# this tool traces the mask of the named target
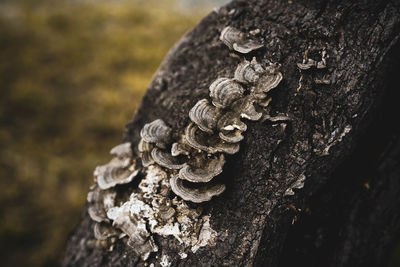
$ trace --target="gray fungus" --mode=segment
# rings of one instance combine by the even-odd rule
[[[96,167],[94,172],[94,176],[100,189],[107,189],[115,186],[118,184],[123,184],[130,183],[137,174],[139,170],[135,169],[135,165],[131,163],[131,158],[122,156],[117,156],[111,160],[108,164]]]
[[[190,110],[189,115],[190,119],[203,131],[211,134],[214,132],[216,125],[217,122],[216,117],[217,117],[216,110],[213,106],[210,105],[207,99],[202,99],[196,103],[194,107]]]
[[[210,95],[213,105],[218,108],[225,108],[231,106],[234,101],[242,97],[244,93],[244,88],[238,83],[234,80],[229,78],[218,78],[209,86]]]
[[[171,132],[172,132],[171,128],[166,125],[163,120],[159,119],[145,125],[141,131],[140,134],[143,140],[148,143],[153,143],[160,148],[165,148],[167,143],[168,144],[169,144],[171,140]]]
[[[140,133],[141,139],[138,145],[139,156],[134,157],[130,143],[124,143],[113,148],[110,152],[113,157],[109,163],[97,167],[94,172],[95,183],[88,194],[88,212],[94,223],[94,235],[97,240],[115,240],[121,237],[143,260],[147,260],[151,253],[159,250],[153,238],[155,234],[162,236],[174,236],[182,245],[181,257],[184,258],[189,248],[194,254],[200,246],[212,245],[217,234],[210,226],[209,215],[202,216],[202,207],[192,208],[186,202],[200,203],[209,201],[214,197],[221,195],[227,188],[217,177],[223,172],[226,156],[237,153],[240,148],[240,142],[246,137],[242,134],[248,129],[245,120],[256,121],[275,120],[268,115],[267,107],[271,99],[267,97],[267,93],[278,85],[282,79],[282,75],[277,64],[261,64],[253,57],[251,61],[244,59],[239,63],[231,77],[218,77],[209,85],[209,98],[200,99],[190,110],[188,115],[191,121],[182,132],[176,132],[160,118],[144,125]],[[238,29],[228,26],[221,31],[220,40],[230,49],[243,54],[259,49],[264,45]],[[131,196],[117,196],[116,187],[126,185],[131,186],[131,181],[140,176],[139,186],[132,188]]]
[[[254,50],[255,50],[259,49],[263,47],[263,44],[252,39],[251,35],[250,34],[246,34],[235,28],[230,26],[228,26],[223,29],[220,36],[220,40],[227,46],[231,49],[243,54],[246,54]]]

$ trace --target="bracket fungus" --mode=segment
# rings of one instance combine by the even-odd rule
[[[101,190],[98,185],[94,185],[89,189],[91,189],[87,196],[87,200],[89,204],[88,211],[89,215],[93,221],[100,223],[103,222],[110,222],[106,214],[109,209],[115,205],[115,200],[116,194],[114,191],[106,190]]]
[[[273,64],[265,69],[268,74],[261,77],[259,82],[256,87],[256,92],[258,93],[262,93],[266,94],[267,93],[272,89],[278,86],[278,85],[281,81],[283,77],[283,76],[281,72],[279,72],[279,66]]]
[[[264,69],[261,64],[257,62],[255,57],[254,56],[251,62],[246,60],[242,61],[237,67],[234,74],[234,79],[241,83],[246,84],[251,83],[255,83],[259,80],[260,76],[264,71]]]
[[[218,155],[220,156],[214,158],[204,159],[199,160],[197,164],[186,164],[179,172],[179,178],[192,182],[197,183],[203,183],[211,181],[215,177],[221,173],[225,163],[225,159],[223,154]]]
[[[262,47],[264,45],[254,40],[250,37],[250,35],[244,33],[233,27],[229,26],[226,26],[222,31],[220,36],[220,40],[231,49],[243,54],[246,54],[254,50],[256,50]]]
[[[222,152],[230,154],[236,154],[239,150],[239,145],[227,143],[220,139],[219,136],[213,135],[214,136],[209,136],[202,132],[194,123],[190,123],[187,127],[185,131],[185,140],[188,145],[195,149],[203,151],[207,153],[216,154],[214,153]]]
[[[189,187],[184,185],[184,181],[175,176],[170,178],[171,189],[172,189],[174,193],[181,197],[183,199],[190,202],[199,203],[209,201],[213,196],[217,196],[224,192],[225,188],[225,184],[219,184],[215,185],[205,184],[201,186],[194,188]]]
[[[191,123],[186,127],[184,136],[185,140],[185,143],[189,146],[197,150],[201,150],[210,153],[215,153],[218,152],[214,150],[209,147],[206,143],[208,139],[208,136],[201,132],[199,128],[199,127],[195,125],[197,124]]]
[[[131,143],[127,142],[125,143],[123,143],[114,147],[110,150],[110,154],[116,157],[127,158],[131,158],[132,156],[132,154]]]
[[[257,112],[255,105],[254,107],[255,102],[255,98],[254,100],[251,96],[245,96],[234,103],[233,108],[240,117],[243,118],[253,121],[258,121],[262,116],[262,112]]]
[[[133,179],[138,173],[138,171],[133,163],[131,158],[132,154],[130,143],[125,143],[114,147],[109,153],[115,156],[108,164],[99,166],[95,168],[94,175],[95,179],[97,182],[100,189],[106,189],[111,188],[119,184],[123,184],[130,183]]]
[[[243,122],[240,119],[240,115],[232,111],[228,112],[221,116],[219,120],[217,125],[219,130],[231,131],[236,129],[242,132],[246,131],[247,129],[247,125]]]
[[[138,145],[138,151],[139,151],[142,164],[144,167],[148,167],[150,165],[154,163],[154,161],[151,155],[151,152],[154,147],[155,146],[141,139]]]
[[[233,131],[227,131],[221,130],[223,131],[219,132],[219,137],[224,141],[230,143],[237,143],[244,139],[244,137],[241,132],[242,131],[237,130]]]
[[[183,163],[179,163],[179,160],[178,159],[167,152],[164,151],[158,148],[154,148],[151,153],[152,157],[156,163],[163,167],[170,169],[180,169],[182,168],[184,164]]]
[[[190,110],[189,115],[190,119],[197,124],[198,127],[202,130],[208,133],[212,134],[216,125],[216,112],[214,107],[210,105],[207,99],[203,99],[198,101],[194,107]]]
[[[228,78],[218,78],[211,84],[209,88],[210,92],[210,96],[212,100],[213,105],[219,108],[225,108],[231,105],[231,103],[243,96],[244,90],[241,85],[232,79]]]
[[[169,144],[171,139],[171,128],[167,126],[163,120],[159,119],[145,125],[144,126],[140,133],[141,136],[144,141],[148,143],[155,143],[158,147],[162,148],[166,148],[166,144]]]
[[[181,143],[176,142],[172,144],[171,150],[171,154],[172,156],[187,155],[185,156],[189,155],[190,148],[186,146],[188,145]]]
[[[140,132],[141,139],[137,147],[140,154],[136,158],[129,143],[124,143],[113,148],[110,152],[114,157],[109,163],[97,167],[94,172],[95,183],[88,195],[88,212],[92,220],[96,222],[94,226],[95,236],[99,241],[117,237],[121,239],[146,261],[152,252],[159,251],[153,235],[174,236],[182,245],[182,256],[190,249],[194,253],[200,246],[211,245],[217,234],[209,225],[209,215],[202,215],[202,206],[190,207],[186,202],[200,203],[209,201],[214,197],[221,195],[227,187],[215,178],[221,174],[226,160],[226,154],[230,155],[239,152],[240,143],[244,138],[243,132],[247,131],[247,124],[241,120],[260,121],[266,120],[277,121],[286,118],[283,114],[275,118],[269,115],[266,108],[271,100],[266,94],[283,80],[277,64],[265,66],[254,58],[250,61],[243,59],[235,69],[232,77],[218,77],[209,85],[209,98],[204,98],[195,103],[189,112],[190,123],[186,126],[183,132],[176,132],[160,118],[144,125]],[[248,35],[228,26],[221,31],[220,40],[231,49],[244,54],[260,48],[262,44],[254,40]],[[140,180],[136,188],[128,187],[131,192],[128,200],[127,195],[114,188],[119,185],[131,183],[139,173]],[[198,229],[204,229],[207,233],[202,235],[203,230],[199,233]]]

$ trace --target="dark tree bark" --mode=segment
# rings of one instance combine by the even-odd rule
[[[219,76],[231,76],[240,59],[231,55],[229,50],[218,40],[221,29],[229,25],[245,31],[260,29],[265,48],[250,55],[280,63],[284,81],[272,92],[272,114],[285,112],[293,119],[285,127],[271,122],[250,122],[238,154],[228,157],[222,176],[227,188],[224,194],[203,205],[205,210],[212,213],[211,226],[219,233],[227,233],[218,237],[215,247],[206,246],[182,260],[176,253],[177,242],[173,239],[157,238],[160,251],[153,254],[148,263],[157,262],[155,257],[164,254],[171,256],[173,266],[285,266],[302,263],[310,266],[386,266],[393,247],[400,238],[400,146],[398,118],[400,108],[395,97],[395,91],[398,87],[400,16],[397,1],[373,0],[355,1],[303,1],[253,0],[233,2],[206,17],[172,49],[152,81],[132,122],[127,125],[125,140],[137,144],[139,140],[139,132],[145,123],[161,118],[177,131],[182,131],[189,121],[188,111],[198,100],[207,96],[209,84]],[[86,241],[93,238],[92,223],[85,211],[82,221],[70,239],[63,265],[68,266],[143,266],[141,259],[120,241],[112,252],[89,247]],[[302,61],[305,53],[312,59],[321,59],[321,50],[327,51],[327,68],[300,71],[295,64]],[[304,175],[306,179],[304,189],[294,189],[294,196],[286,193]],[[319,84],[317,80],[329,80],[331,84]]]

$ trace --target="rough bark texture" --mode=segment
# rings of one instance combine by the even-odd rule
[[[176,254],[177,241],[173,239],[155,238],[161,250],[147,261],[157,265],[162,254],[170,256],[172,266],[285,266],[302,263],[312,266],[384,266],[395,243],[400,238],[400,145],[398,120],[399,108],[394,95],[397,83],[396,70],[399,66],[399,44],[400,24],[399,5],[395,2],[379,0],[372,1],[285,1],[271,0],[235,1],[209,15],[173,48],[152,81],[132,122],[128,124],[125,139],[137,144],[139,140],[139,132],[145,123],[161,118],[177,131],[182,131],[189,121],[188,110],[200,99],[208,96],[208,87],[218,76],[232,76],[235,68],[240,61],[218,39],[221,29],[229,25],[245,31],[261,29],[260,39],[265,43],[265,48],[248,56],[280,63],[284,79],[272,93],[272,112],[287,113],[292,119],[285,128],[270,122],[250,122],[238,154],[229,157],[221,178],[228,187],[224,194],[204,205],[205,210],[212,213],[211,225],[219,234],[215,247],[204,247],[182,259]],[[86,240],[93,239],[92,223],[85,212],[82,221],[71,238],[63,264],[67,266],[143,266],[144,262],[120,241],[112,252],[88,247]],[[295,63],[301,62],[307,50],[309,58],[320,60],[323,48],[329,56],[326,69],[299,71]],[[303,188],[290,197],[284,192],[303,176],[307,177]],[[329,79],[331,84],[317,84],[315,79]]]

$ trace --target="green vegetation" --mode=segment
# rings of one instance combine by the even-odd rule
[[[178,12],[175,1],[109,1],[63,1],[32,1],[13,1],[0,4],[0,217],[0,247],[3,266],[55,266],[62,255],[69,234],[78,222],[88,189],[93,180],[92,175],[94,167],[109,160],[108,150],[120,142],[124,126],[131,118],[153,74],[172,45],[205,14],[204,10],[189,14]]]

